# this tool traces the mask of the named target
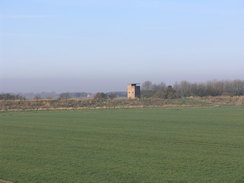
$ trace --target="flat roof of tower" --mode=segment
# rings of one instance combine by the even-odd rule
[[[140,85],[140,83],[129,83],[129,85]]]

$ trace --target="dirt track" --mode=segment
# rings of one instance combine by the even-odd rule
[[[7,181],[0,179],[0,183],[12,183],[14,182]]]

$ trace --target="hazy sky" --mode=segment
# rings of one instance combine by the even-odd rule
[[[244,79],[244,0],[119,0],[15,0],[0,0],[0,92],[58,91],[92,91],[125,90],[127,82],[142,82],[146,80],[157,82],[163,81],[170,84],[180,80],[198,81],[234,79]]]

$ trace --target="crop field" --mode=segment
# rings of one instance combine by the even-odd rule
[[[0,179],[16,183],[144,183],[244,183],[244,107],[203,107],[199,108],[160,108],[114,109],[81,110],[53,111],[6,112],[0,112]]]

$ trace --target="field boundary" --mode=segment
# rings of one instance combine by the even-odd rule
[[[224,96],[220,97],[190,97],[174,99],[159,99],[155,98],[135,100],[122,99],[104,100],[98,100],[90,99],[84,100],[80,99],[69,99],[65,100],[61,99],[46,99],[14,100],[0,100],[0,111],[32,111],[55,110],[67,110],[98,109],[110,109],[131,108],[135,108],[158,107],[202,107],[206,106],[207,107],[212,106],[216,107],[223,106],[244,106],[244,96],[229,97]]]
[[[63,107],[57,108],[48,108],[30,109],[16,109],[0,110],[0,112],[8,112],[6,111],[13,112],[17,112],[34,111],[60,111],[65,110],[63,111],[81,110],[96,110],[103,109],[129,109],[146,108],[176,108],[174,107],[183,108],[188,108],[186,107],[193,108],[197,108],[208,107],[210,106],[192,105],[174,105],[171,104],[167,105],[152,105],[144,106],[140,105],[136,106],[122,106],[108,107],[102,106],[104,107],[86,107],[70,108],[66,107],[68,108]],[[213,105],[210,107],[221,107],[221,105]]]

